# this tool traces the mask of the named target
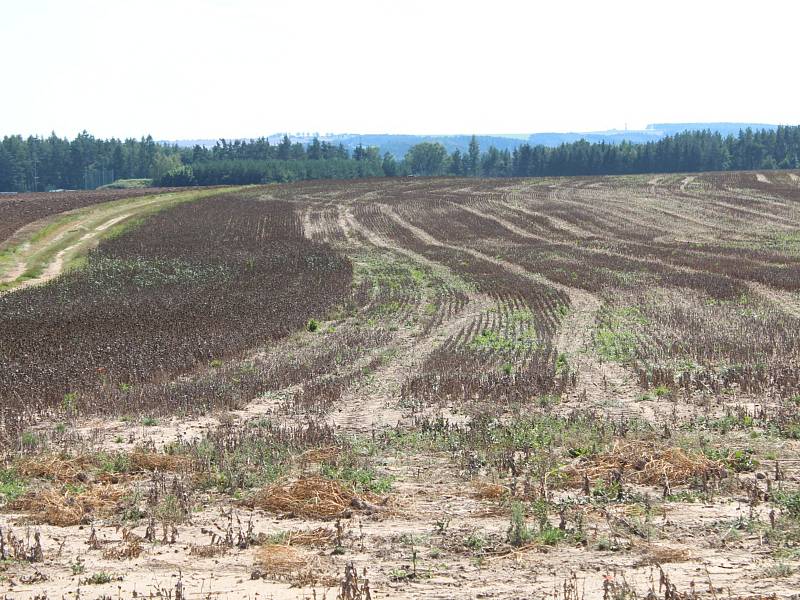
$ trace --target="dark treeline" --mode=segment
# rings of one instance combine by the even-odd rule
[[[440,143],[425,142],[412,147],[401,161],[375,147],[357,147],[351,152],[344,147],[315,139],[307,145],[292,142],[286,135],[277,145],[265,138],[231,141],[221,140],[213,147],[182,148],[155,143],[151,136],[137,140],[98,139],[84,132],[71,141],[52,135],[48,138],[7,136],[0,143],[0,191],[33,191],[93,188],[116,179],[149,178],[157,185],[171,186],[281,182],[305,179],[338,179],[406,175],[438,175],[504,177],[591,175],[792,168],[800,168],[800,126],[782,126],[774,130],[743,130],[736,136],[724,136],[707,130],[687,132],[642,144],[628,143],[614,144],[579,141],[552,148],[522,144],[512,151],[491,147],[482,153],[474,136],[467,152],[456,150],[449,155]]]
[[[463,155],[457,151],[448,156],[441,153],[442,148],[412,148],[405,160],[412,172],[420,174],[447,174],[463,176],[518,177],[622,174],[800,168],[800,126],[782,127],[772,130],[743,130],[736,136],[725,136],[709,131],[694,131],[677,134],[657,141],[640,144],[625,142],[619,144],[591,143],[584,141],[569,143],[553,148],[523,144],[512,151],[491,148],[483,154],[471,146],[469,153]]]
[[[151,178],[158,177],[182,164],[178,148],[157,144],[150,135],[145,138],[120,140],[116,139],[102,140],[83,132],[70,141],[52,134],[48,138],[12,136],[5,136],[0,143],[0,191],[44,191],[52,189],[92,189],[116,179]]]
[[[335,145],[315,139],[307,145],[292,142],[285,135],[280,143],[272,145],[266,137],[253,140],[219,141],[211,148],[196,146],[189,151],[182,152],[183,165],[155,178],[155,184],[163,186],[210,185],[223,184],[250,184],[293,181],[307,179],[342,179],[385,176],[398,174],[397,162],[388,153],[381,157],[377,148],[358,146],[350,153],[343,145]]]
[[[779,127],[775,130],[743,130],[736,136],[724,136],[707,130],[681,133],[655,142],[636,144],[626,142],[616,145],[581,141],[552,148],[523,145],[508,155],[490,150],[481,160],[482,174],[487,175],[534,176],[603,175],[623,174],[768,169],[789,169],[800,168],[800,126]]]

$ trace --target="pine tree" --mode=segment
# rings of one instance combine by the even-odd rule
[[[472,135],[468,151],[468,158],[467,162],[468,168],[468,175],[475,177],[479,176],[480,156],[480,149],[475,135]]]

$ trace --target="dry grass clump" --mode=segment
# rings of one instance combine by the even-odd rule
[[[140,540],[132,540],[128,541],[125,541],[117,545],[103,549],[103,558],[110,560],[132,560],[138,558],[144,551]]]
[[[94,460],[87,456],[80,456],[68,458],[54,454],[42,454],[34,456],[23,458],[15,463],[15,469],[22,477],[48,479],[61,482],[79,482],[88,480],[87,469],[94,466]]]
[[[644,557],[636,563],[636,567],[645,566],[652,566],[671,563],[690,561],[690,555],[687,549],[681,548],[659,547],[650,547],[647,551]]]
[[[337,580],[322,574],[306,556],[294,547],[283,544],[269,544],[259,548],[256,554],[256,570],[252,573],[252,578],[262,578],[290,582],[293,587],[319,586],[326,587],[332,587],[338,584]]]
[[[256,555],[256,562],[263,570],[264,574],[272,578],[281,579],[291,579],[292,576],[308,567],[309,563],[300,551],[290,546],[282,544],[269,544],[259,548]]]
[[[309,530],[289,532],[286,541],[287,545],[294,546],[324,547],[333,543],[337,535],[333,529],[322,527]]]
[[[96,517],[106,516],[114,513],[128,490],[121,485],[96,484],[81,490],[75,490],[67,487],[59,488],[51,488],[30,492],[10,505],[9,509],[26,513],[33,523],[54,525],[63,527],[84,524]]]
[[[301,453],[297,458],[299,464],[304,465],[315,464],[325,462],[330,462],[336,458],[340,454],[341,450],[338,446],[330,446],[329,447],[317,448],[312,448]]]
[[[355,509],[369,511],[379,510],[382,508],[372,503],[373,497],[361,498],[350,489],[344,487],[338,482],[318,477],[305,477],[290,483],[279,483],[267,486],[253,496],[246,504],[253,508],[259,508],[277,513],[292,514],[300,517],[330,519],[343,516],[350,510]]]
[[[484,500],[501,500],[508,496],[510,492],[509,488],[500,484],[481,481],[474,483],[474,496],[479,499]]]
[[[586,477],[591,481],[606,479],[613,473],[620,473],[625,481],[646,485],[659,485],[665,483],[665,478],[671,484],[680,485],[689,483],[693,480],[719,476],[725,471],[722,465],[701,455],[689,455],[682,449],[677,447],[659,448],[655,443],[633,442],[621,444],[617,441],[611,450],[589,457],[585,457],[576,465],[570,467],[573,483],[578,484]]]
[[[135,450],[130,456],[131,466],[134,471],[142,471],[178,472],[186,469],[190,462],[188,457],[179,455],[164,454],[139,450]]]

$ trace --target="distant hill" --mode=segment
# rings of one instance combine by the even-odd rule
[[[541,145],[549,147],[554,147],[566,143],[571,143],[583,140],[593,143],[598,143],[602,142],[616,144],[625,141],[636,143],[644,143],[661,139],[664,135],[661,131],[647,129],[643,130],[612,130],[597,132],[577,132],[561,133],[553,132],[532,134],[527,141],[532,145]]]
[[[749,128],[755,130],[762,130],[760,129],[772,130],[777,129],[777,125],[772,124],[754,123],[711,122],[713,123],[683,123],[661,124],[648,124],[646,130],[660,131],[663,136],[672,135],[686,131],[709,129],[724,136],[731,135],[737,136],[739,131]]]
[[[754,123],[720,123],[692,123],[650,124],[641,130],[611,130],[595,132],[557,133],[536,133],[531,135],[528,140],[530,144],[554,147],[562,144],[575,142],[583,139],[592,143],[604,142],[613,144],[625,141],[635,143],[643,143],[660,140],[664,137],[687,131],[708,130],[719,133],[724,136],[731,135],[738,135],[739,131],[749,128],[755,130],[760,129],[775,130],[778,125]]]
[[[737,123],[716,122],[712,123],[688,123],[650,124],[640,130],[612,130],[592,132],[551,132],[528,134],[509,134],[475,135],[482,151],[492,146],[500,150],[512,150],[523,143],[553,147],[583,139],[592,143],[604,143],[616,144],[625,141],[635,143],[643,143],[660,140],[664,137],[685,131],[710,129],[723,135],[737,135],[741,129],[776,129],[778,125],[757,123]],[[423,142],[439,142],[451,153],[458,148],[463,153],[467,151],[471,135],[415,135],[377,134],[288,134],[292,141],[307,144],[315,137],[333,144],[342,144],[351,151],[360,144],[364,146],[377,146],[382,153],[387,152],[401,159],[413,145]],[[196,145],[212,147],[218,140],[202,139],[191,140],[163,141],[164,144],[176,144],[181,147],[192,147]],[[277,144],[284,137],[282,133],[265,136],[273,143]]]
[[[411,147],[422,142],[437,142],[442,144],[450,154],[457,149],[463,153],[467,151],[472,135],[439,136],[435,135],[402,135],[380,134],[367,134],[343,137],[333,140],[336,143],[341,143],[346,147],[351,150],[361,144],[365,146],[378,146],[382,152],[388,152],[401,159]],[[521,144],[526,140],[526,136],[513,137],[486,135],[475,135],[479,145],[484,150],[492,146],[500,150],[512,150]]]

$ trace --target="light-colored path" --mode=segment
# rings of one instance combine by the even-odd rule
[[[115,201],[66,212],[25,227],[27,238],[14,247],[6,250],[0,260],[0,292],[21,289],[49,281],[63,273],[75,260],[85,255],[105,237],[112,233],[114,227],[136,218],[140,218],[181,203],[232,190],[229,189],[175,192]]]

